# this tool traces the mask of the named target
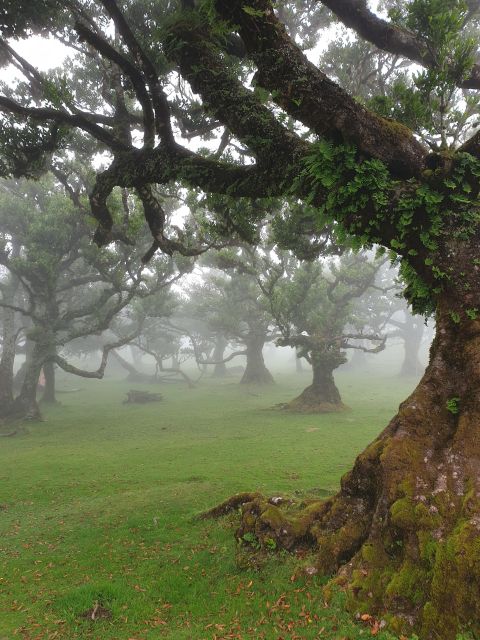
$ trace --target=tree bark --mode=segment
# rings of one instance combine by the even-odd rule
[[[262,335],[254,335],[248,337],[245,342],[246,344],[247,359],[246,368],[240,383],[243,384],[256,384],[265,385],[274,383],[273,377],[267,368],[264,361],[263,354],[263,349],[265,342],[265,337]]]
[[[340,351],[334,354],[336,357],[329,353],[312,354],[310,357],[312,366],[313,376],[312,384],[307,387],[299,396],[286,405],[287,410],[298,412],[317,413],[325,413],[344,410],[347,408],[343,403],[341,399],[340,393],[334,381],[333,371],[346,359]]]
[[[227,376],[227,369],[225,361],[223,363],[224,357],[224,353],[227,346],[228,342],[222,334],[217,334],[213,355],[213,359],[216,363],[214,366],[214,370],[211,377],[223,378]]]
[[[318,570],[327,573],[338,571],[336,580],[348,591],[350,609],[385,618],[394,631],[410,633],[413,625],[422,640],[453,640],[464,624],[477,634],[480,630],[480,352],[480,319],[456,323],[450,310],[455,306],[446,300],[440,304],[437,314],[437,333],[432,345],[430,363],[418,386],[383,432],[356,460],[353,469],[342,478],[340,491],[331,499],[311,505],[294,515],[285,513],[261,497],[244,505],[241,525],[236,537],[243,539],[246,532],[252,532],[261,545],[273,540],[278,548],[293,549],[307,545],[316,548]]]

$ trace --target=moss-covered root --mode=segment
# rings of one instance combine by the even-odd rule
[[[242,492],[236,494],[209,510],[200,514],[198,519],[212,519],[219,518],[239,509],[244,503],[249,503],[261,497],[261,494],[254,492]]]
[[[292,550],[301,545],[312,545],[313,541],[310,534],[310,527],[316,510],[323,508],[321,503],[315,503],[306,510],[296,514],[286,513],[279,507],[273,504],[261,496],[243,505],[240,527],[236,531],[237,540],[251,543],[255,546],[259,545],[266,548],[271,548]]]

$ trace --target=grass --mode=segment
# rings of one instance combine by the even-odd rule
[[[164,402],[150,405],[122,405],[125,391],[136,385],[110,380],[99,382],[68,380],[59,386],[82,386],[78,393],[58,396],[63,404],[45,410],[46,422],[29,425],[27,433],[0,441],[0,640],[62,640],[241,639],[354,639],[371,636],[367,625],[355,624],[344,610],[341,594],[327,606],[322,599],[321,578],[294,577],[298,559],[274,553],[259,570],[238,567],[231,523],[197,521],[194,516],[240,490],[257,490],[273,494],[331,494],[357,454],[384,427],[412,386],[393,377],[357,378],[343,372],[338,380],[350,412],[327,416],[289,415],[270,409],[276,403],[290,399],[308,383],[308,375],[281,379],[271,390],[245,389],[231,380],[221,383],[205,380],[192,391],[178,384],[163,386]],[[87,614],[98,603],[108,617],[91,620]],[[376,636],[382,640],[394,637],[383,631]]]

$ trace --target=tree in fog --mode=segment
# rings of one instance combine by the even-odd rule
[[[347,361],[346,349],[356,349],[376,353],[384,348],[385,337],[373,329],[366,318],[355,317],[354,303],[374,284],[380,262],[369,261],[366,256],[346,253],[336,260],[325,263],[321,261],[299,263],[288,259],[272,266],[269,275],[263,280],[262,287],[270,302],[272,311],[282,336],[276,344],[297,348],[298,357],[304,357],[312,367],[313,377],[312,383],[296,398],[286,405],[288,410],[325,413],[344,410],[344,405],[334,379],[334,371]]]
[[[127,333],[104,348],[104,359],[96,372],[85,372],[70,364],[60,353],[61,349],[73,340],[107,331],[116,316],[135,296],[144,297],[167,285],[178,273],[175,263],[169,258],[158,258],[151,262],[148,273],[144,273],[137,255],[120,247],[99,250],[90,244],[88,222],[72,201],[64,193],[64,188],[51,178],[34,184],[22,182],[4,182],[0,201],[0,217],[2,244],[0,262],[8,272],[0,303],[0,307],[7,311],[3,324],[4,332],[11,331],[11,313],[17,312],[27,324],[26,337],[33,345],[27,352],[27,361],[21,388],[14,400],[13,396],[12,375],[15,352],[6,341],[2,353],[2,362],[5,371],[1,393],[5,400],[1,410],[3,415],[38,416],[36,399],[37,385],[42,367],[45,374],[45,401],[55,401],[54,365],[58,365],[67,372],[94,377],[101,377],[105,368],[108,351],[132,339]],[[131,330],[135,336],[140,329],[139,323]],[[16,284],[16,292],[11,292],[12,283]]]
[[[357,99],[307,59],[301,48],[302,33],[291,38],[270,0],[192,0],[166,4],[102,0],[98,3],[44,1],[38,3],[10,0],[0,15],[6,36],[22,36],[31,28],[58,35],[76,45],[79,70],[114,66],[128,93],[122,131],[140,131],[135,140],[121,135],[99,85],[88,97],[65,75],[42,82],[17,58],[27,77],[27,85],[2,95],[4,156],[2,172],[33,175],[42,169],[42,157],[69,143],[67,132],[79,128],[111,156],[111,165],[99,174],[89,200],[97,222],[96,243],[107,244],[116,230],[108,199],[115,186],[137,189],[155,245],[173,250],[165,238],[164,214],[154,194],[154,184],[176,183],[203,190],[211,200],[212,212],[226,220],[225,229],[242,230],[246,239],[256,221],[251,208],[238,206],[238,202],[275,198],[309,205],[298,209],[294,219],[278,210],[277,221],[313,241],[328,226],[340,237],[355,237],[360,245],[380,244],[399,257],[406,297],[417,313],[435,313],[437,331],[428,368],[419,384],[384,431],[358,458],[334,497],[294,517],[259,498],[245,507],[241,530],[285,548],[312,543],[320,570],[329,573],[337,571],[355,609],[393,617],[394,629],[415,627],[423,639],[452,640],[460,628],[480,622],[478,542],[480,441],[480,348],[478,242],[479,238],[480,136],[473,131],[477,114],[469,112],[470,99],[480,88],[480,68],[477,63],[478,4],[461,0],[412,0],[395,4],[387,19],[379,17],[365,0],[329,0],[301,5],[309,17],[321,6],[331,9],[335,19],[353,29],[348,40],[367,40],[388,54],[415,63],[392,93]],[[214,150],[184,145],[177,132],[186,120],[192,137],[211,136],[222,130]],[[184,250],[180,235],[175,248]]]
[[[274,337],[272,319],[267,300],[258,285],[255,275],[242,268],[243,262],[239,252],[232,249],[212,256],[209,263],[217,268],[205,274],[202,285],[193,289],[191,295],[195,315],[204,320],[215,335],[220,335],[234,344],[234,356],[246,356],[246,367],[240,382],[244,384],[273,384],[273,378],[264,361],[263,352],[264,345]],[[217,363],[227,360],[216,360],[212,358],[212,362]],[[227,356],[229,361],[233,359],[232,355]]]
[[[401,293],[402,289],[402,284],[398,277],[398,271],[385,264],[378,270],[375,288],[370,288],[355,307],[353,326],[359,328],[368,321],[373,331],[379,333],[384,331],[387,335],[387,348],[394,342],[401,341],[403,348],[403,358],[399,373],[400,376],[418,376],[424,371],[425,367],[420,361],[420,351],[423,341],[427,339],[426,322],[424,316],[411,313]],[[351,364],[357,366],[365,366],[365,352],[360,351],[364,358],[359,357],[352,359]]]

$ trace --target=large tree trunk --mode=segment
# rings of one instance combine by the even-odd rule
[[[400,373],[401,376],[417,376],[425,369],[419,359],[419,352],[424,332],[424,324],[406,312],[404,332],[404,358]]]
[[[316,549],[318,569],[326,574],[338,571],[337,579],[348,591],[351,609],[385,618],[396,631],[415,627],[422,640],[453,640],[462,624],[474,623],[476,634],[480,629],[480,319],[456,325],[450,314],[451,305],[446,305],[437,313],[437,335],[432,345],[430,363],[420,383],[384,431],[357,459],[352,470],[343,477],[339,493],[329,500],[310,505],[295,516],[287,515],[264,499],[257,497],[243,506],[242,524],[236,536],[243,539],[247,531],[253,533],[261,544],[290,549],[310,545]]]
[[[342,402],[340,394],[334,380],[333,371],[346,360],[342,352],[328,353],[323,352],[319,354],[312,353],[310,357],[313,374],[312,384],[307,387],[300,395],[285,406],[285,409],[296,412],[315,413],[325,413],[345,410],[347,408]]]
[[[228,342],[222,334],[217,334],[216,339],[215,346],[213,354],[213,361],[216,362],[212,376],[222,378],[226,377],[227,373],[227,368],[225,362],[223,362],[224,358],[224,353],[227,346]]]
[[[246,345],[247,359],[246,368],[240,383],[243,384],[258,384],[262,385],[274,383],[273,377],[267,368],[264,361],[263,354],[263,349],[265,342],[264,336],[253,335],[246,340]]]

